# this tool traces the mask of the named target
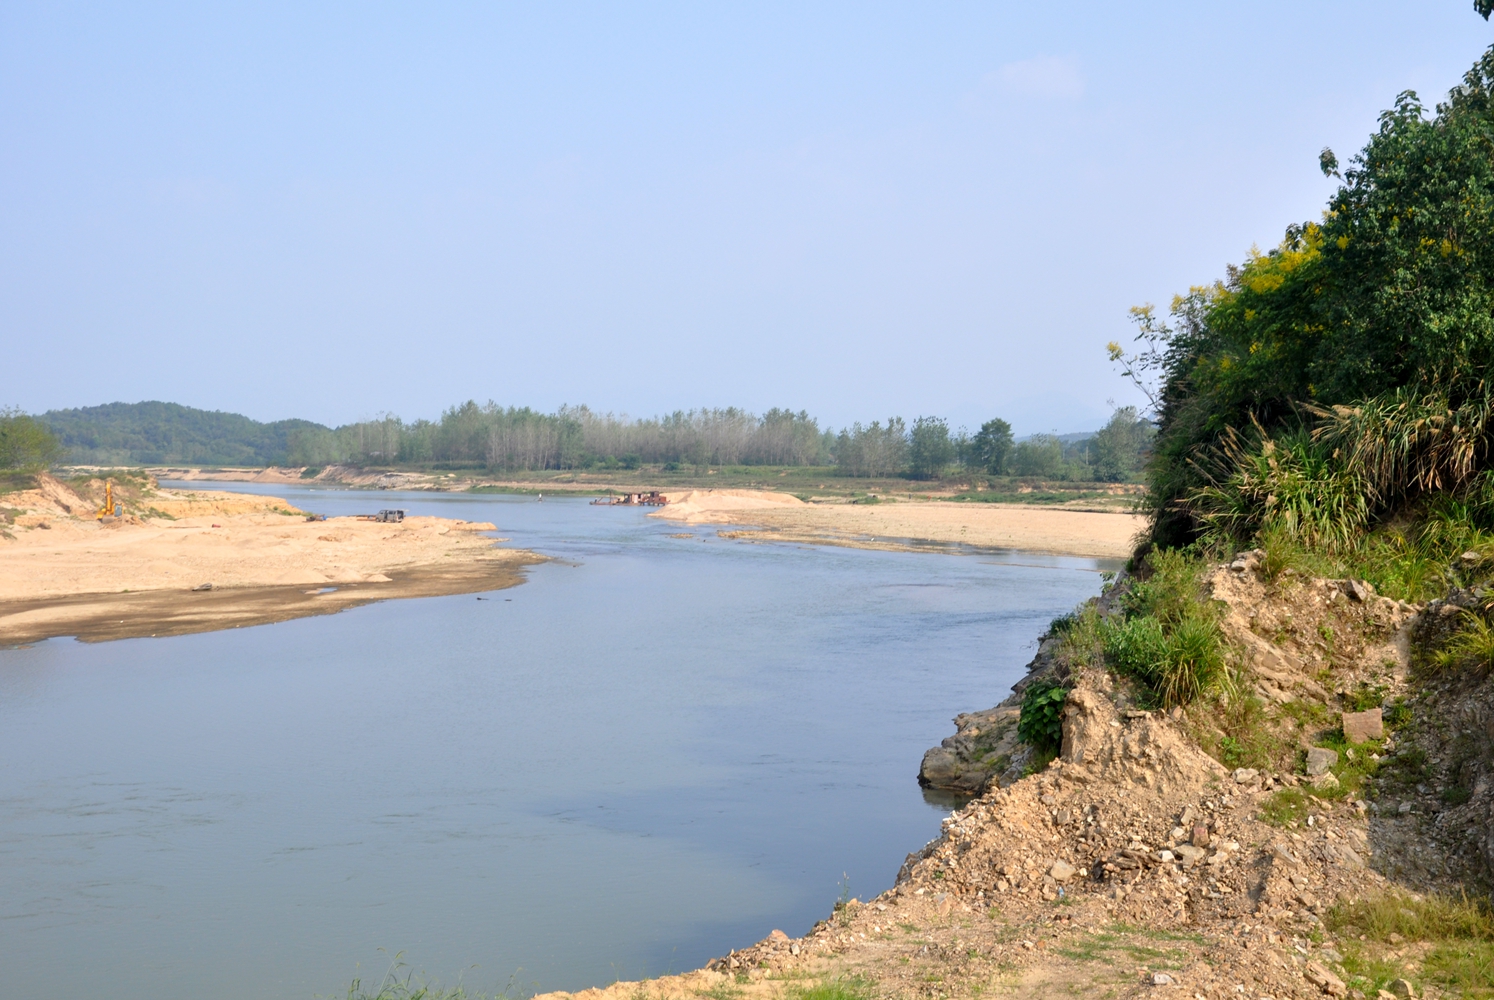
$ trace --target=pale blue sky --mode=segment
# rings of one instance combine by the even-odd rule
[[[1331,189],[1315,163],[1324,144],[1348,158],[1402,88],[1440,98],[1494,37],[1466,0],[1198,3],[768,4],[3,4],[0,21],[0,402],[32,410],[156,398],[272,419],[297,415],[334,424],[388,410],[413,419],[468,397],[547,409],[568,401],[638,415],[703,405],[806,408],[829,424],[932,413],[969,426],[1002,414],[1021,432],[1088,429],[1105,419],[1108,399],[1134,401],[1103,355],[1106,340],[1127,337],[1126,307],[1214,279],[1253,244],[1273,245],[1287,223],[1317,217]]]

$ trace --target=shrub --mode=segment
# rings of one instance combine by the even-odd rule
[[[1158,379],[1160,386],[1142,382],[1158,409],[1157,459],[1149,466],[1155,542],[1186,543],[1208,527],[1192,498],[1225,480],[1211,476],[1206,457],[1256,421],[1281,443],[1285,436],[1300,435],[1308,414],[1325,423],[1317,442],[1340,471],[1363,481],[1370,512],[1394,513],[1402,499],[1465,488],[1490,460],[1494,411],[1487,374],[1494,365],[1494,160],[1487,154],[1494,115],[1494,49],[1489,49],[1431,115],[1410,90],[1400,94],[1363,150],[1339,172],[1337,158],[1325,152],[1321,167],[1342,181],[1320,222],[1291,225],[1277,249],[1255,253],[1219,281],[1176,298],[1169,326],[1148,306],[1135,309],[1143,351],[1130,359],[1114,344],[1110,353],[1133,379]],[[1265,511],[1243,510],[1248,519],[1259,520]],[[1289,505],[1292,497],[1276,493],[1278,504]]]
[[[1052,619],[1045,633],[1046,637],[1062,638],[1072,631],[1078,619],[1078,615],[1073,612],[1069,612]]]
[[[1131,618],[1110,629],[1106,638],[1105,651],[1119,671],[1144,683],[1161,707],[1167,708],[1190,703],[1213,685],[1223,670],[1222,636],[1216,621],[1193,615],[1168,628],[1158,619],[1151,617]]]
[[[1056,754],[1061,747],[1062,733],[1062,709],[1070,689],[1052,677],[1033,681],[1024,692],[1018,723],[1018,736],[1042,755]]]
[[[1216,452],[1214,482],[1193,492],[1188,500],[1208,536],[1244,543],[1268,528],[1310,546],[1331,549],[1348,547],[1360,536],[1369,518],[1368,485],[1326,446],[1316,441],[1302,428],[1271,438],[1256,424],[1253,444],[1230,428],[1225,431]]]
[[[1120,601],[1124,616],[1105,620],[1100,632],[1104,654],[1116,671],[1139,680],[1147,689],[1154,702],[1165,708],[1190,703],[1211,687],[1224,675],[1225,660],[1217,607],[1202,594],[1198,579],[1201,565],[1191,553],[1183,550],[1152,550],[1143,561],[1140,575]]]

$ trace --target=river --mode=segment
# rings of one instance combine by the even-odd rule
[[[842,890],[865,899],[889,887],[905,855],[936,835],[950,803],[921,792],[914,780],[923,750],[950,733],[954,713],[994,705],[1018,677],[1047,621],[1100,589],[1097,561],[1013,552],[946,555],[746,543],[576,499],[348,492],[227,484],[333,515],[399,505],[414,513],[493,521],[511,544],[553,556],[518,587],[488,594],[382,602],[330,616],[207,634],[87,644],[64,638],[0,652],[0,727],[7,757],[0,773],[0,934],[6,945],[5,993],[15,996],[293,1000],[344,993],[355,976],[376,984],[397,953],[413,972],[490,991],[573,989],[689,969],[778,928],[797,936],[827,914]]]

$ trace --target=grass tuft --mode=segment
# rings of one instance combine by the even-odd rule
[[[1099,639],[1104,654],[1117,671],[1140,681],[1153,703],[1164,708],[1189,704],[1227,678],[1219,606],[1204,595],[1200,579],[1203,563],[1196,553],[1186,550],[1153,550],[1146,555],[1138,578],[1120,600],[1123,615],[1102,620]]]
[[[870,1000],[873,994],[871,981],[858,977],[845,978],[825,981],[812,985],[792,986],[786,993],[787,1000]]]
[[[1461,615],[1462,627],[1451,639],[1432,655],[1431,664],[1437,671],[1466,670],[1480,679],[1488,675],[1494,667],[1494,628],[1482,615],[1465,610]]]
[[[1435,941],[1449,938],[1494,941],[1494,915],[1487,904],[1461,896],[1430,894],[1424,896],[1398,893],[1388,893],[1378,897],[1337,904],[1331,911],[1327,921],[1329,928],[1337,932],[1364,935],[1370,940],[1389,941],[1392,934],[1414,941]]]

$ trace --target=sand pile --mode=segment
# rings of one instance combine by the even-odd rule
[[[778,511],[788,508],[801,508],[806,506],[802,500],[789,494],[754,490],[696,490],[664,494],[668,504],[648,516],[692,524],[707,523],[723,524],[742,523],[741,515],[748,512]]]
[[[33,489],[6,494],[0,500],[0,505],[23,512],[12,516],[16,524],[22,524],[24,519],[31,521],[59,516],[90,516],[94,506],[68,486],[49,475],[43,474],[38,477],[37,486]]]

